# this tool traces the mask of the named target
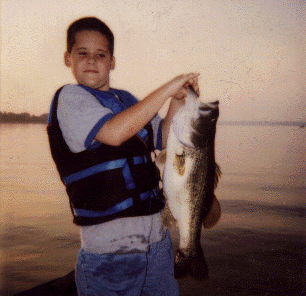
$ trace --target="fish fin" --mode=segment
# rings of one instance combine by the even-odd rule
[[[198,280],[203,280],[208,278],[208,267],[202,250],[200,247],[200,251],[195,254],[196,255],[190,256],[184,254],[184,252],[179,249],[176,254],[175,261],[174,270],[174,274],[175,278],[178,278],[183,277],[189,274],[194,278]]]
[[[162,165],[166,163],[167,153],[167,149],[165,149],[161,151],[158,155],[155,160],[156,164],[157,165],[161,164]]]
[[[212,227],[217,224],[220,219],[222,211],[221,210],[221,206],[215,195],[214,195],[211,207],[207,215],[204,219],[202,223],[204,227],[205,228],[207,229]]]
[[[177,227],[177,222],[173,215],[172,214],[170,209],[167,202],[165,206],[165,207],[161,213],[161,215],[162,223],[168,228],[173,228]]]
[[[217,187],[217,186],[219,179],[220,178],[222,173],[221,170],[220,166],[216,163],[215,164],[215,176],[214,185],[214,189],[218,188]]]
[[[161,178],[163,177],[164,168],[166,163],[167,155],[167,150],[165,149],[161,151],[156,158],[155,161],[156,166],[159,168],[160,172]]]

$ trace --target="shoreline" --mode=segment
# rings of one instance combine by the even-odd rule
[[[278,121],[243,121],[245,120],[238,121],[234,121],[228,120],[230,121],[218,121],[217,125],[222,126],[248,126],[252,127],[259,126],[282,127],[286,126],[291,127],[296,126],[302,128],[306,127],[306,122],[300,121],[286,121],[282,122]],[[2,119],[1,116],[1,111],[0,113],[0,124],[42,124],[47,125],[47,122],[48,114],[43,114],[39,116],[34,115],[30,115],[25,120],[23,115],[21,114],[12,114],[17,117],[17,120],[13,119]],[[17,116],[22,115],[19,117]]]

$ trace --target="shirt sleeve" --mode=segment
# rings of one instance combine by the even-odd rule
[[[76,85],[67,85],[62,90],[59,97],[57,112],[58,121],[63,134],[63,136],[70,150],[75,153],[83,151],[86,149],[91,149],[99,143],[94,140],[94,137],[103,125],[103,124],[114,116],[113,112],[109,109],[104,107],[94,96],[82,88]]]

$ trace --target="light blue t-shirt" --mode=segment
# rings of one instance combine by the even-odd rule
[[[91,226],[81,226],[81,247],[88,252],[102,254],[124,254],[136,252],[144,252],[149,250],[149,245],[158,242],[164,238],[166,230],[161,221],[160,213],[149,216],[116,219],[108,222]],[[99,120],[108,114],[114,114],[111,110],[105,107],[91,94],[82,88],[76,85],[66,85],[62,90],[59,96],[58,103],[57,113],[59,124],[66,142],[71,151],[76,153],[86,150],[85,141]],[[158,132],[162,119],[158,114],[151,120],[154,136],[154,141],[155,147],[158,140]]]

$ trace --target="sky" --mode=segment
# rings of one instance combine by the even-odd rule
[[[47,113],[54,93],[62,85],[75,82],[70,70],[63,63],[67,26],[77,19],[86,16],[96,16],[108,24],[115,36],[115,46],[116,68],[111,74],[111,86],[129,91],[141,99],[161,85],[181,73],[196,72],[202,73],[199,80],[202,101],[220,100],[220,120],[265,120],[270,121],[305,120],[306,78],[306,36],[306,0],[153,0],[90,0],[0,0],[1,7],[1,34],[0,111],[17,113],[26,112],[35,115]],[[163,116],[166,107],[160,112]]]

